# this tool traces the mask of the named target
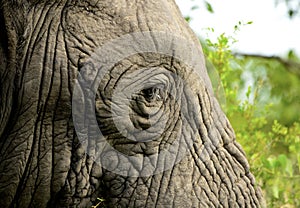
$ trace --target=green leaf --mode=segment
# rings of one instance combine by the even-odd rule
[[[279,188],[277,184],[276,184],[272,186],[273,197],[277,199],[279,198]]]
[[[214,13],[214,11],[211,5],[211,4],[206,1],[205,2],[206,9],[211,13]]]
[[[268,164],[267,162],[266,167],[272,171],[275,169],[276,165],[276,159],[272,157],[269,157],[267,160]]]
[[[292,18],[294,16],[295,12],[294,10],[290,9],[288,12],[289,17]]]
[[[248,86],[248,88],[246,94],[247,99],[249,99],[251,94],[252,90],[251,86]]]
[[[190,16],[186,16],[185,19],[188,23],[191,21],[191,17]]]
[[[297,62],[297,57],[294,50],[292,50],[292,49],[288,51],[288,56],[287,54],[288,59],[292,60],[296,60]]]
[[[293,165],[292,161],[289,159],[287,161],[286,168],[285,169],[289,176],[292,177],[294,176]]]
[[[282,167],[286,167],[287,163],[287,159],[288,160],[286,155],[282,154],[278,156],[278,159],[277,159],[281,166]]]

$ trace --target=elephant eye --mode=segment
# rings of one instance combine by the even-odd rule
[[[164,98],[165,97],[164,86],[157,85],[159,86],[154,86],[149,88],[143,89],[141,92],[142,96],[149,102],[151,102],[162,101]]]

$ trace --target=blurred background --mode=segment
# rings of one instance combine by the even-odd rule
[[[191,0],[175,0],[186,20],[198,36],[203,48],[207,61],[206,65],[214,88],[215,94],[235,130],[237,140],[242,144],[257,182],[263,190],[268,207],[280,207],[285,208],[300,207],[300,58],[300,0],[257,0],[247,1],[229,0],[225,1]]]
[[[235,50],[251,53],[257,53],[267,55],[285,55],[288,51],[293,50],[299,54],[300,54],[300,14],[298,14],[300,0],[280,0],[264,0],[240,1],[236,0],[218,1],[217,0],[208,2],[199,0],[176,0],[177,3],[181,10],[183,15],[190,18],[190,25],[195,32],[199,35],[205,35],[205,29],[209,27],[214,28],[217,33],[224,33],[231,34],[233,31],[233,26],[240,22],[246,23],[250,21],[253,22],[251,26],[245,27],[235,36],[239,41],[234,47]]]

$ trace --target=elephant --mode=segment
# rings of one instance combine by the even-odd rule
[[[234,131],[216,99],[206,70],[203,52],[197,37],[189,27],[174,0],[1,0],[0,15],[0,58],[1,62],[0,77],[0,207],[90,207],[95,205],[111,207],[263,207],[263,195],[250,169],[245,153],[236,140]]]

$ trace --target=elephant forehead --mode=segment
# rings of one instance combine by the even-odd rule
[[[143,0],[137,1],[113,0],[111,1],[98,1],[94,2],[90,1],[76,1],[75,5],[67,6],[63,13],[62,24],[69,40],[70,47],[76,46],[83,47],[81,49],[89,52],[93,51],[98,47],[109,41],[125,34],[144,31],[162,31],[181,36],[192,41],[191,34],[186,24],[182,19],[178,9],[173,1],[169,1],[157,0],[158,1]]]
[[[136,1],[114,0],[110,1],[106,0],[107,1],[96,1],[94,4],[89,1],[78,1],[73,5],[67,8],[71,19],[67,19],[69,23],[91,31],[103,32],[103,29],[117,30],[109,32],[120,34],[120,32],[134,32],[144,30],[169,30],[174,32],[174,29],[178,30],[180,29],[178,23],[174,24],[177,19],[174,19],[176,11],[172,9],[173,3],[166,1],[159,0],[155,1],[145,0]],[[91,19],[97,20],[96,24],[81,24],[88,20],[93,20]]]

